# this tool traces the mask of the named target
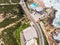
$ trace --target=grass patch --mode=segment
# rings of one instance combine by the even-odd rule
[[[44,39],[44,45],[48,45],[48,43],[45,35],[43,31],[42,31]]]
[[[4,0],[0,0],[1,5],[3,3],[9,3],[13,2],[11,3],[19,3],[21,1],[19,0],[11,0],[12,1],[10,2],[10,0]]]
[[[21,16],[17,16],[15,19],[7,18],[2,22],[0,22],[0,28],[8,26],[10,24],[14,23],[19,20],[20,20]]]
[[[5,44],[6,45],[18,45],[18,44],[13,34],[13,33],[21,24],[21,22],[19,22],[19,23],[12,27],[5,29],[0,36],[2,39],[3,37],[3,40]]]
[[[38,45],[39,45],[39,38],[36,38],[37,42]]]
[[[18,5],[0,5],[0,12],[4,12],[6,14],[7,13],[11,13],[15,15],[19,14],[22,15],[24,14],[24,12],[20,4],[16,4]]]
[[[0,0],[0,3],[11,3],[9,1],[11,0]]]
[[[20,33],[21,31],[29,26],[29,24],[24,24],[21,26],[17,29],[16,28],[15,34],[16,35],[14,35],[18,43],[18,45],[21,45],[20,38]]]
[[[24,12],[21,6],[19,5],[8,5],[4,6],[0,6],[0,12],[4,12],[3,17],[6,17],[8,13],[11,13],[14,17],[16,15],[18,16],[14,19],[9,18],[4,20],[3,22],[0,22],[0,28],[3,27],[7,26],[8,25],[17,21],[23,17],[24,13]],[[18,12],[15,10],[13,9],[17,9],[18,11]],[[3,8],[2,9],[2,7],[3,7]]]
[[[26,6],[30,12],[29,6],[28,8],[28,4],[29,3],[25,2]]]
[[[9,12],[14,10],[12,9],[16,9],[17,6],[15,5],[3,5],[1,6],[0,4],[0,12]]]
[[[21,1],[19,0],[11,0],[13,4],[14,3],[19,3]]]

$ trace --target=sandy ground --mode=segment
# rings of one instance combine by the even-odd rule
[[[0,45],[4,44],[5,45],[3,41],[2,42],[3,39],[1,37],[0,41]]]
[[[0,21],[1,23],[4,19],[2,15],[4,14],[0,14]]]

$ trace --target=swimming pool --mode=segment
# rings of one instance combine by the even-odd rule
[[[38,7],[38,4],[36,3],[34,3],[30,5],[32,6],[30,7],[34,8]]]

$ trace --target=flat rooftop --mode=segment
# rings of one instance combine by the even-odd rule
[[[28,45],[38,45],[37,42],[37,40],[35,39],[33,39],[29,41],[25,44]]]
[[[23,33],[24,37],[26,41],[28,41],[34,38],[38,38],[37,33],[34,27],[29,27],[25,29],[24,28]]]

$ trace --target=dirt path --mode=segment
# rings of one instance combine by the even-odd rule
[[[4,20],[3,15],[4,14],[0,14],[0,22],[2,22]]]
[[[26,17],[24,17],[22,18],[16,22],[8,25],[8,26],[1,28],[0,29],[0,35],[1,33],[4,29],[5,29],[9,28],[15,25],[24,19]]]

